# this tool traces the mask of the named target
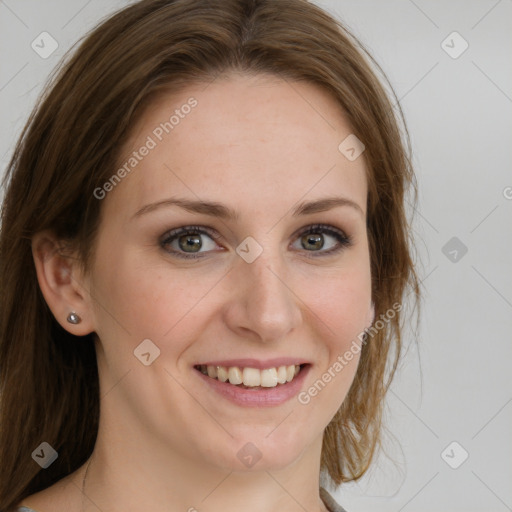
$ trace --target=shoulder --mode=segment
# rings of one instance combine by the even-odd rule
[[[17,506],[16,512],[80,512],[82,504],[80,498],[76,485],[69,475],[51,486],[43,490],[24,498]]]

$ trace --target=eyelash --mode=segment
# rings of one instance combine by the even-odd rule
[[[188,254],[174,250],[168,251],[165,247],[177,238],[184,235],[204,234],[210,236],[214,241],[223,238],[217,232],[210,228],[205,226],[185,226],[170,231],[164,235],[160,243],[162,248],[174,256],[184,259],[197,259],[205,257],[209,251],[202,253]],[[347,236],[341,231],[331,226],[323,224],[316,224],[310,226],[298,233],[297,237],[299,238],[305,235],[315,233],[323,233],[334,237],[339,243],[338,247],[324,251],[304,251],[307,252],[319,253],[317,256],[306,256],[314,258],[328,256],[337,253],[343,249],[352,245],[353,241],[351,236]]]

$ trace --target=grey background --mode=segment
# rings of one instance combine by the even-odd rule
[[[512,247],[512,174],[511,170],[512,78],[510,51],[512,47],[512,0],[452,0],[448,2],[420,0],[360,0],[346,1],[324,0],[316,2],[343,20],[368,47],[388,75],[403,107],[412,138],[420,195],[414,223],[419,259],[419,270],[425,293],[418,344],[406,340],[408,350],[386,403],[386,423],[392,435],[385,437],[385,447],[391,458],[381,456],[361,481],[343,486],[333,495],[350,512],[375,511],[512,511],[512,384],[511,380],[512,268],[509,261]],[[128,2],[109,0],[0,0],[1,67],[0,72],[0,153],[3,173],[15,141],[53,67],[72,44],[102,18]],[[50,33],[60,47],[44,60],[30,46],[42,31]],[[463,39],[449,35],[456,30],[470,47],[454,59],[445,50],[457,55],[463,47]],[[464,450],[470,455],[462,464]]]

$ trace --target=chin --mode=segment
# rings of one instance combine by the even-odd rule
[[[265,434],[240,436],[230,440],[227,447],[221,452],[209,451],[208,457],[213,463],[224,470],[247,472],[268,470],[275,471],[283,469],[291,465],[296,461],[301,458],[310,442],[302,438],[289,435],[284,431],[278,435],[274,433],[269,435],[270,428]]]

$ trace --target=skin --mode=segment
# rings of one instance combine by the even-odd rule
[[[312,365],[302,390],[309,388],[372,322],[370,261],[366,229],[367,184],[364,157],[349,162],[338,150],[339,143],[352,132],[335,100],[311,83],[292,83],[267,75],[250,76],[232,73],[207,84],[191,85],[179,94],[161,96],[149,106],[123,147],[123,158],[142,146],[154,129],[193,95],[199,104],[105,197],[93,266],[88,274],[83,274],[75,260],[56,255],[56,241],[50,232],[38,233],[33,240],[33,253],[41,289],[55,317],[65,329],[79,336],[96,331],[101,394],[101,414],[98,438],[89,466],[84,494],[80,492],[86,465],[48,489],[27,498],[23,503],[42,512],[66,510],[138,511],[143,510],[185,511],[193,507],[204,512],[326,510],[318,495],[322,434],[349,391],[359,360],[358,353],[326,387],[305,406],[294,397],[280,406],[261,408],[242,407],[229,402],[204,385],[192,365],[208,360],[249,357],[259,359],[288,356],[307,359]],[[177,240],[163,248],[159,241],[168,230],[189,225],[209,226],[221,237],[216,239],[201,234],[203,258],[184,260],[172,255],[172,250],[181,251]],[[134,214],[144,206],[175,196],[220,202],[238,211],[237,222],[189,212],[176,206],[162,207],[134,218]],[[323,232],[324,248],[310,248],[300,230],[318,222],[337,228],[352,238],[352,244],[331,255],[319,255],[340,243],[331,235]],[[293,218],[290,211],[301,201],[311,201],[334,195],[351,199],[358,207],[346,206]],[[160,348],[160,356],[147,367],[134,356],[134,350],[146,338]],[[254,262],[248,263],[234,251],[250,235],[264,250]],[[263,456],[255,465],[248,469],[237,457],[238,450],[250,441]],[[76,311],[83,320],[78,326],[65,322],[69,311]]]

